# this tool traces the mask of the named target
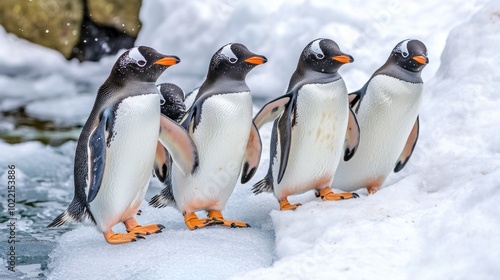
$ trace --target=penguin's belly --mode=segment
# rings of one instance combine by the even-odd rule
[[[347,91],[344,83],[342,79],[329,84],[313,84],[303,86],[299,91],[296,104],[297,112],[297,123],[292,129],[291,143],[287,168],[281,183],[277,184],[279,168],[280,149],[278,144],[278,156],[275,160],[273,171],[275,195],[280,198],[293,194],[307,191],[315,188],[327,186],[330,184],[341,156],[348,120],[348,102]]]
[[[158,94],[150,94],[130,97],[126,98],[119,104],[115,114],[113,132],[112,139],[106,150],[106,160],[102,184],[96,197],[89,205],[98,227],[105,232],[110,230],[112,226],[135,215],[145,195],[153,167],[153,161],[159,132],[160,110],[160,100]]]
[[[184,176],[177,167],[173,167],[173,193],[177,206],[181,212],[192,212],[200,210],[222,210],[231,194],[239,176],[252,122],[252,100],[249,92],[215,95],[205,100],[202,105],[200,122],[191,136],[198,150],[199,156],[199,166],[194,174]]]
[[[351,160],[347,162],[341,161],[335,176],[333,187],[347,191],[351,191],[383,182],[388,175],[393,170],[416,120],[421,101],[423,84],[405,82],[385,75],[378,75],[371,80],[364,98],[357,114],[357,118],[360,129],[360,142],[357,151]]]

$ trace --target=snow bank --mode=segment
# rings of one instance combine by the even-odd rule
[[[301,199],[313,200],[294,212],[279,212],[274,210],[271,214],[275,226],[277,259],[272,267],[251,272],[242,279],[272,279],[305,275],[312,279],[444,279],[448,278],[469,279],[494,279],[500,276],[500,211],[497,204],[500,199],[499,183],[500,179],[500,139],[496,133],[500,127],[500,96],[496,93],[500,87],[500,74],[496,65],[500,55],[494,46],[500,45],[500,3],[492,1],[468,22],[450,32],[443,54],[440,68],[435,78],[426,84],[424,101],[421,112],[421,130],[420,139],[409,165],[399,174],[392,177],[387,185],[391,185],[372,196],[362,195],[360,199],[331,203],[319,203],[310,195]]]

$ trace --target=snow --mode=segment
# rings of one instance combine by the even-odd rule
[[[430,63],[423,71],[424,95],[420,116],[421,130],[418,144],[410,161],[401,172],[391,175],[382,189],[369,197],[364,189],[359,191],[361,198],[337,202],[321,202],[311,192],[290,197],[290,202],[304,204],[293,212],[280,212],[275,198],[270,194],[252,195],[250,186],[265,175],[269,159],[270,125],[262,129],[264,149],[259,171],[248,185],[237,185],[223,214],[228,218],[248,222],[253,228],[233,229],[214,227],[193,231],[186,230],[181,214],[172,208],[154,209],[143,203],[139,223],[160,223],[166,226],[163,233],[147,237],[139,242],[116,246],[106,244],[101,234],[90,225],[79,225],[61,236],[50,256],[48,279],[130,279],[135,278],[194,279],[367,279],[498,279],[500,275],[500,190],[500,137],[496,134],[500,126],[500,74],[498,70],[500,36],[500,3],[496,1],[449,1],[445,4],[435,1],[337,1],[335,5],[322,1],[150,1],[143,1],[141,16],[144,26],[137,43],[151,46],[162,52],[179,56],[183,62],[168,69],[158,82],[174,82],[188,92],[200,84],[207,70],[210,57],[222,46],[231,42],[242,42],[253,52],[267,56],[269,62],[248,74],[248,83],[255,95],[269,100],[283,93],[302,49],[314,38],[333,38],[342,50],[355,58],[355,62],[342,68],[341,73],[350,91],[359,89],[369,77],[385,60],[396,44],[406,38],[416,38],[424,42],[428,48]],[[0,111],[6,111],[25,106],[27,114],[38,118],[72,124],[83,123],[99,85],[104,81],[118,55],[96,63],[67,62],[57,53],[15,38],[0,28]],[[0,171],[3,176],[6,164],[15,161],[21,175],[19,185],[34,186],[55,201],[70,202],[73,190],[71,175],[74,141],[56,148],[33,142],[11,145],[0,142]],[[153,179],[146,199],[159,192],[161,185]],[[47,178],[59,182],[54,189],[39,183]],[[62,209],[51,209],[39,214],[53,216]],[[124,231],[120,224],[115,230]]]

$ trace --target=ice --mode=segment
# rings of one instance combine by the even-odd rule
[[[59,124],[70,125],[83,125],[87,119],[89,115],[95,100],[95,94],[82,94],[63,98],[54,98],[31,102],[26,106],[25,111],[28,116],[38,119],[45,120],[49,120]],[[65,110],[70,109],[72,110]]]

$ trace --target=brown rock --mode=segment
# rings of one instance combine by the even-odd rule
[[[9,32],[35,43],[57,50],[63,54],[66,58],[70,57],[73,48],[78,41],[83,15],[83,5],[82,0],[0,0],[0,24]]]
[[[112,27],[133,37],[137,37],[142,24],[139,19],[139,14],[142,0],[87,0],[87,6],[89,15],[92,20],[93,21],[103,26]]]

